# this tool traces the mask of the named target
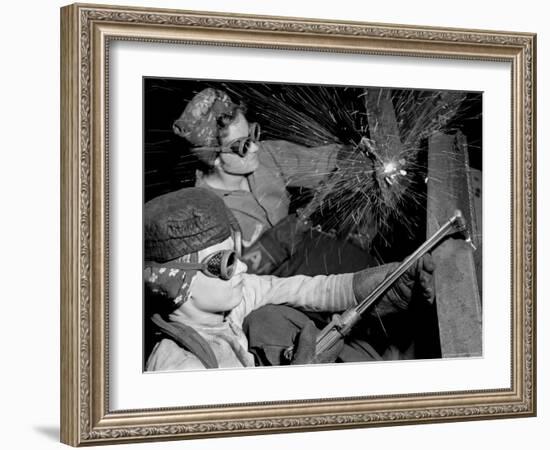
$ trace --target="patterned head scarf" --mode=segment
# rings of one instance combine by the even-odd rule
[[[232,117],[237,107],[225,92],[217,89],[207,88],[195,95],[193,99],[189,102],[180,117],[174,122],[173,127],[174,133],[186,139],[192,146],[192,152],[202,161],[212,166],[217,154],[216,148],[220,145],[219,133],[220,129],[218,121],[221,117],[225,116]]]
[[[170,310],[174,310],[190,299],[191,292],[191,284],[198,270],[186,269],[184,270],[173,266],[169,263],[164,264],[154,265],[147,264],[144,270],[144,282],[149,291],[155,295],[163,298],[168,301]],[[190,255],[186,255],[177,259],[177,262],[189,262],[196,258],[196,253]]]

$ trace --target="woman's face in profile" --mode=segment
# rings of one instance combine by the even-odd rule
[[[226,172],[230,174],[241,175],[247,175],[253,172],[258,168],[259,162],[258,156],[259,144],[254,142],[249,144],[249,151],[242,157],[234,153],[221,153],[219,156],[220,167]],[[222,139],[222,145],[228,145],[240,139],[246,139],[249,135],[249,123],[242,113],[238,112],[234,120],[228,125],[224,131],[224,135]]]

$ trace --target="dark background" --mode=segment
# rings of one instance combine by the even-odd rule
[[[144,97],[144,128],[143,132],[144,148],[144,200],[146,201],[159,195],[194,184],[194,173],[198,163],[193,156],[189,154],[185,140],[173,134],[172,123],[178,118],[194,95],[207,87],[242,92],[241,98],[235,98],[235,94],[231,94],[233,101],[242,101],[246,106],[248,119],[259,123],[262,130],[262,139],[285,139],[300,143],[300,139],[293,138],[292,134],[273,127],[264,119],[265,115],[259,108],[263,106],[247,98],[246,93],[251,87],[288,98],[295,108],[311,115],[311,109],[294,100],[291,91],[303,89],[305,85],[295,85],[271,83],[253,83],[145,77],[143,81]],[[307,85],[308,90],[331,91],[331,97],[325,100],[316,112],[321,114],[325,111],[324,106],[330,107],[330,101],[334,99],[333,115],[336,111],[336,121],[330,121],[327,126],[343,144],[351,139],[357,140],[358,134],[344,117],[339,121],[338,111],[345,109],[349,111],[365,110],[362,101],[358,96],[364,91],[364,87],[314,86]],[[480,93],[467,93],[467,99],[454,119],[446,125],[446,129],[460,129],[467,137],[470,150],[470,165],[478,169],[482,169],[481,146],[482,126],[481,119],[482,105]],[[396,99],[403,90],[394,89]],[[422,94],[430,91],[415,91]]]

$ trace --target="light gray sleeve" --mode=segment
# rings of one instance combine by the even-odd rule
[[[240,324],[250,312],[267,304],[285,304],[311,311],[340,312],[356,304],[352,283],[353,274],[346,274],[325,276],[321,275],[313,277],[299,275],[291,277],[283,278],[272,276],[259,276],[246,274],[244,283],[243,300],[239,306],[232,311],[231,316]]]
[[[278,170],[285,180],[288,186],[293,186],[311,188],[317,187],[336,167],[338,152],[342,146],[335,144],[331,144],[315,147],[307,147],[287,141],[280,140],[276,141],[262,141],[262,147],[264,156],[261,162],[272,170]]]

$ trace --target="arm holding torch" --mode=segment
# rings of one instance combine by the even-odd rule
[[[415,252],[410,255],[400,264],[365,298],[355,306],[347,310],[341,315],[334,315],[330,323],[317,335],[315,354],[317,357],[330,350],[344,337],[349,333],[359,320],[365,311],[385,294],[393,286],[395,282],[420,260],[423,256],[437,246],[442,240],[448,236],[459,232],[464,234],[467,242],[471,242],[467,230],[466,222],[460,210],[457,210],[451,218],[439,228],[439,230],[421,245]]]

